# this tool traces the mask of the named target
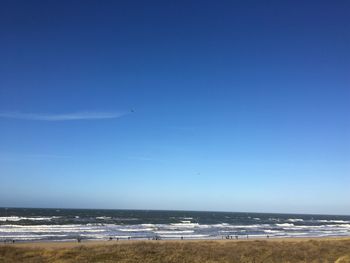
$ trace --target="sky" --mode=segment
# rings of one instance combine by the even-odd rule
[[[0,2],[0,207],[19,207],[146,209],[234,211],[338,214],[350,214],[350,2],[345,0],[330,1],[238,1],[152,1],[67,1],[63,0],[33,1],[4,0]]]

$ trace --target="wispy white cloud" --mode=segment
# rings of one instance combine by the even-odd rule
[[[60,114],[52,114],[32,113],[10,112],[0,112],[0,118],[17,119],[24,120],[47,121],[62,121],[85,120],[89,120],[112,119],[119,118],[127,114],[130,112],[80,112]]]

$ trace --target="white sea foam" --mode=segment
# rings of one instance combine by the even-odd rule
[[[294,227],[294,224],[292,223],[279,223],[281,224],[276,224],[276,226],[283,227]]]
[[[228,227],[231,225],[227,223],[222,223],[220,224],[214,224],[209,226],[214,227],[219,227],[217,228],[224,227]]]
[[[10,216],[8,217],[0,217],[0,221],[4,222],[9,221],[17,222],[18,221],[24,220],[39,221],[51,221],[51,220],[59,217],[22,217],[14,216]]]
[[[37,240],[41,240],[42,238],[38,236],[39,237],[32,237],[28,236],[30,237],[15,238],[17,237],[9,238],[11,237],[4,238],[4,240],[8,239],[13,240],[11,239],[15,240],[28,241]]]
[[[267,224],[263,224],[247,225],[239,225],[225,224],[227,225],[222,225],[222,227],[227,228],[237,229],[238,228],[246,229],[250,229],[257,228],[255,229],[267,227],[271,226]],[[221,225],[217,225],[215,226],[219,226]]]
[[[107,220],[111,219],[111,217],[103,216],[99,216],[101,217],[96,217],[97,220]]]
[[[177,223],[172,223],[171,225],[176,227],[187,228],[194,228],[199,226],[199,224],[197,223],[192,223],[189,221],[183,221],[185,222]]]
[[[150,228],[124,228],[124,229],[122,228],[117,230],[120,230],[118,231],[127,232],[140,232],[147,231],[151,231],[154,229]]]
[[[261,224],[257,221],[253,224],[235,224],[230,221],[214,224],[205,224],[193,223],[190,218],[181,218],[181,222],[166,224],[125,224],[101,223],[75,224],[62,225],[58,224],[50,224],[50,222],[39,222],[46,224],[38,225],[25,225],[21,222],[0,220],[0,240],[4,239],[27,240],[43,240],[47,239],[56,240],[71,240],[79,236],[85,239],[108,239],[109,237],[125,239],[129,238],[142,239],[152,238],[157,235],[165,239],[179,239],[182,237],[190,239],[200,239],[202,238],[221,239],[222,235],[249,235],[249,237],[266,237],[266,235],[273,237],[317,236],[350,236],[350,221],[342,220],[328,220],[320,222],[320,220],[305,220],[305,224],[298,218],[294,218],[284,219],[279,222],[276,218],[272,224]],[[55,217],[32,217],[38,220],[53,218]],[[94,217],[94,218],[104,220],[111,217]],[[297,225],[292,223],[298,222]],[[178,220],[177,216],[174,220]],[[251,219],[257,220],[255,217]]]
[[[303,219],[295,218],[289,218],[291,219],[287,219],[287,221],[292,222],[303,222],[304,220]]]
[[[154,231],[154,233],[159,234],[183,234],[194,233],[194,230],[190,230],[176,231],[168,231],[165,230],[161,231]]]
[[[350,223],[350,221],[342,220],[314,220],[315,222],[326,223],[334,223],[345,224]]]
[[[44,234],[38,235],[28,234],[26,235],[0,235],[0,239],[11,238],[9,239],[20,238],[33,238],[56,237],[66,237],[70,235],[60,234]]]
[[[266,232],[264,233],[283,233],[281,231],[277,230],[266,229],[262,231]]]

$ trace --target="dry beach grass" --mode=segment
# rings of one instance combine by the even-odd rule
[[[46,262],[141,262],[145,263],[150,262],[188,262],[195,263],[224,262],[332,262],[342,263],[350,262],[350,238],[321,238],[317,239],[281,239],[238,241],[225,240],[215,241],[144,241],[118,242],[114,241],[110,242],[88,242],[79,244],[75,243],[30,243],[26,244],[4,245],[0,245],[0,262],[31,262],[35,263]]]

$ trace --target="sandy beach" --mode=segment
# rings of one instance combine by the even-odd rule
[[[117,241],[85,241],[80,243],[74,242],[28,242],[0,245],[0,262],[175,262],[295,262],[350,262],[350,238],[336,237],[334,238],[287,238],[235,240],[174,240],[142,241],[135,240]]]

